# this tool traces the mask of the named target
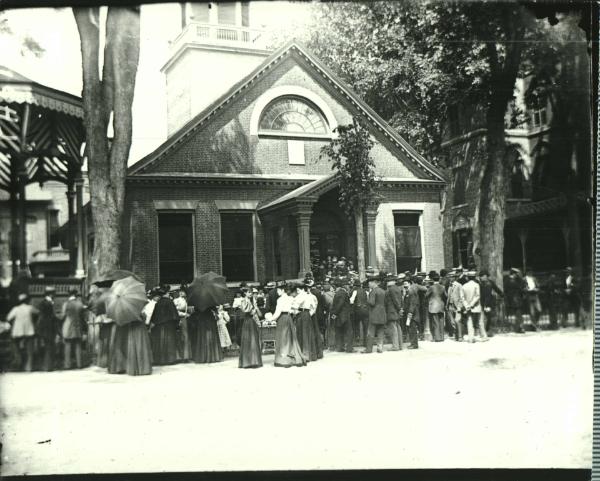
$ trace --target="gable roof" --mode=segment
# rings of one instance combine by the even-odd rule
[[[268,71],[292,53],[297,53],[317,72],[326,79],[331,86],[338,91],[356,108],[389,140],[397,147],[406,153],[409,160],[428,175],[431,179],[446,182],[445,174],[421,155],[384,120],[370,107],[344,82],[318,59],[304,46],[293,39],[275,51],[260,65],[249,74],[231,87],[228,91],[217,99],[201,112],[189,121],[155,150],[129,167],[127,175],[135,175],[166,154],[186,139],[206,122],[253,84]]]

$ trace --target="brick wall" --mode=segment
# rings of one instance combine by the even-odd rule
[[[402,211],[420,213],[421,219],[422,252],[423,256],[422,269],[431,270],[439,270],[445,266],[443,231],[438,192],[432,192],[410,191],[396,188],[382,193],[386,199],[380,204],[376,221],[376,235],[378,268],[396,273],[395,237],[394,224],[394,212]]]
[[[317,94],[331,110],[338,124],[348,124],[357,112],[355,107],[347,106],[345,100],[318,77],[298,64],[294,58],[287,58],[232,102],[176,148],[147,168],[144,172],[269,173],[292,174],[328,174],[332,169],[326,160],[319,161],[319,150],[327,141],[309,140],[304,141],[306,165],[289,165],[287,151],[287,140],[249,136],[250,121],[256,100],[267,90],[274,87],[290,86],[301,87]],[[407,158],[405,153],[395,147],[374,130],[377,140],[372,152],[379,175],[387,177],[415,178],[418,174],[413,164]]]
[[[127,209],[130,225],[125,231],[123,252],[131,253],[130,259],[124,259],[124,264],[141,275],[147,284],[152,285],[158,283],[158,242],[157,211],[154,201],[188,201],[194,213],[194,228],[196,267],[199,273],[210,271],[221,273],[220,214],[215,200],[262,201],[275,195],[282,195],[291,189],[239,187],[175,186],[149,186],[129,185],[127,189]],[[265,265],[264,230],[260,219],[255,215],[256,236],[255,241],[257,274],[260,280],[265,280]]]

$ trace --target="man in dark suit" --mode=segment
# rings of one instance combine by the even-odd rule
[[[369,311],[367,294],[363,285],[358,279],[355,280],[350,300],[354,310],[354,336],[362,339],[361,344],[366,348],[366,342],[368,326]]]
[[[404,279],[404,286],[406,293],[404,305],[404,309],[406,314],[406,325],[408,326],[409,332],[410,344],[409,349],[418,349],[418,325],[420,321],[420,313],[421,311],[419,293],[419,286],[411,282],[411,279]]]
[[[394,351],[401,350],[403,341],[402,332],[400,325],[401,313],[403,310],[403,300],[404,294],[402,288],[397,283],[397,278],[394,276],[389,276],[387,280],[388,284],[385,297],[386,314],[387,322],[386,328],[387,328],[392,340],[392,350]]]
[[[519,270],[513,267],[510,271],[508,279],[505,282],[505,290],[507,314],[515,317],[514,329],[516,333],[524,333],[522,325],[523,303],[524,283]]]
[[[338,288],[335,294],[330,311],[331,317],[335,324],[336,351],[340,352],[344,352],[353,353],[353,337],[352,314],[352,307],[349,300],[348,285],[348,280],[338,280]]]
[[[265,301],[265,314],[268,312],[273,315],[276,309],[277,300],[279,296],[278,295],[275,282],[269,282],[264,286],[267,293]]]
[[[304,281],[310,286],[310,293],[316,297],[317,301],[317,307],[314,315],[317,326],[322,340],[324,340],[325,334],[325,312],[323,296],[321,289],[315,285],[314,280],[308,279]]]
[[[45,288],[45,296],[38,304],[39,315],[37,319],[36,329],[36,335],[41,342],[42,357],[41,370],[46,371],[50,371],[54,370],[55,364],[55,347],[56,339],[60,332],[60,323],[56,314],[54,301],[55,289],[52,285]]]
[[[369,286],[370,290],[368,295],[369,313],[369,323],[367,339],[367,345],[365,353],[372,353],[373,343],[374,337],[377,336],[378,344],[377,352],[383,353],[383,347],[385,327],[387,321],[385,307],[385,291],[379,286],[379,282],[385,282],[385,278],[380,278],[369,279]]]
[[[505,297],[502,291],[494,281],[489,278],[489,273],[486,269],[481,270],[479,275],[480,281],[480,292],[481,298],[482,314],[480,322],[484,322],[486,331],[488,336],[492,337],[496,328],[496,321],[497,317],[496,310],[496,299],[494,293],[501,298]]]

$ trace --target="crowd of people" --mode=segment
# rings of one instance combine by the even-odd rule
[[[22,293],[0,326],[0,331],[10,332],[14,349],[15,367],[24,371],[81,368],[85,363],[83,358],[113,374],[143,375],[152,373],[152,366],[184,362],[205,363],[221,362],[228,353],[238,353],[240,368],[257,368],[263,365],[263,344],[268,332],[274,332],[274,365],[278,367],[302,366],[322,359],[324,351],[354,352],[358,343],[363,353],[372,353],[374,344],[383,353],[386,334],[391,342],[391,350],[417,349],[422,340],[467,342],[486,341],[502,326],[506,327],[505,319],[511,319],[510,328],[519,334],[523,332],[523,313],[529,313],[533,330],[537,330],[542,309],[540,294],[543,289],[547,293],[550,328],[557,329],[559,317],[565,327],[568,314],[574,312],[576,326],[580,325],[579,313],[581,302],[579,283],[571,268],[566,268],[564,279],[552,274],[541,288],[533,273],[511,269],[502,291],[485,270],[443,269],[439,272],[390,274],[367,267],[366,280],[361,281],[353,269],[341,259],[314,274],[309,272],[302,282],[269,282],[259,287],[249,287],[243,282],[230,303],[199,311],[187,302],[187,285],[171,290],[170,286],[159,286],[147,292],[148,300],[137,321],[123,325],[108,317],[102,302],[103,289],[94,287],[85,302],[79,292],[72,289],[58,316],[55,311],[53,287],[47,287],[44,298],[33,307],[27,294]],[[506,315],[498,316],[501,299],[506,307]]]

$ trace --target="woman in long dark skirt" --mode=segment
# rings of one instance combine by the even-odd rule
[[[252,301],[252,292],[248,289],[242,290],[243,296],[240,307],[243,314],[243,321],[241,333],[241,339],[239,359],[239,363],[238,367],[243,368],[255,368],[262,367],[262,348],[260,338],[260,334],[258,326],[254,316],[256,309]]]
[[[310,314],[311,300],[303,285],[296,288],[296,295],[293,303],[292,310],[296,313],[295,322],[298,341],[304,357],[308,361],[315,361],[318,359],[316,335],[313,322]]]
[[[166,288],[155,288],[155,293],[160,296],[157,301],[150,322],[151,329],[150,334],[153,361],[155,365],[169,365],[177,362],[177,328],[179,321],[179,314],[172,299],[168,295]]]
[[[128,327],[118,325],[115,321],[111,325],[111,336],[109,345],[107,368],[109,374],[124,374],[126,371]]]
[[[192,358],[195,363],[210,363],[219,362],[224,359],[223,353],[220,344],[217,325],[217,317],[214,308],[210,308],[204,311],[196,311],[189,319],[191,324],[195,325],[195,333],[196,340],[192,348]]]
[[[147,375],[152,373],[152,352],[150,339],[147,328],[143,321],[135,321],[127,324],[127,340],[126,373],[133,376],[142,375]]]
[[[277,321],[277,325],[275,335],[275,361],[274,365],[277,367],[306,366],[306,361],[303,355],[297,339],[295,326],[290,313],[292,309],[293,300],[292,293],[295,293],[295,288],[285,285],[277,286],[278,297],[275,311],[271,319]]]

